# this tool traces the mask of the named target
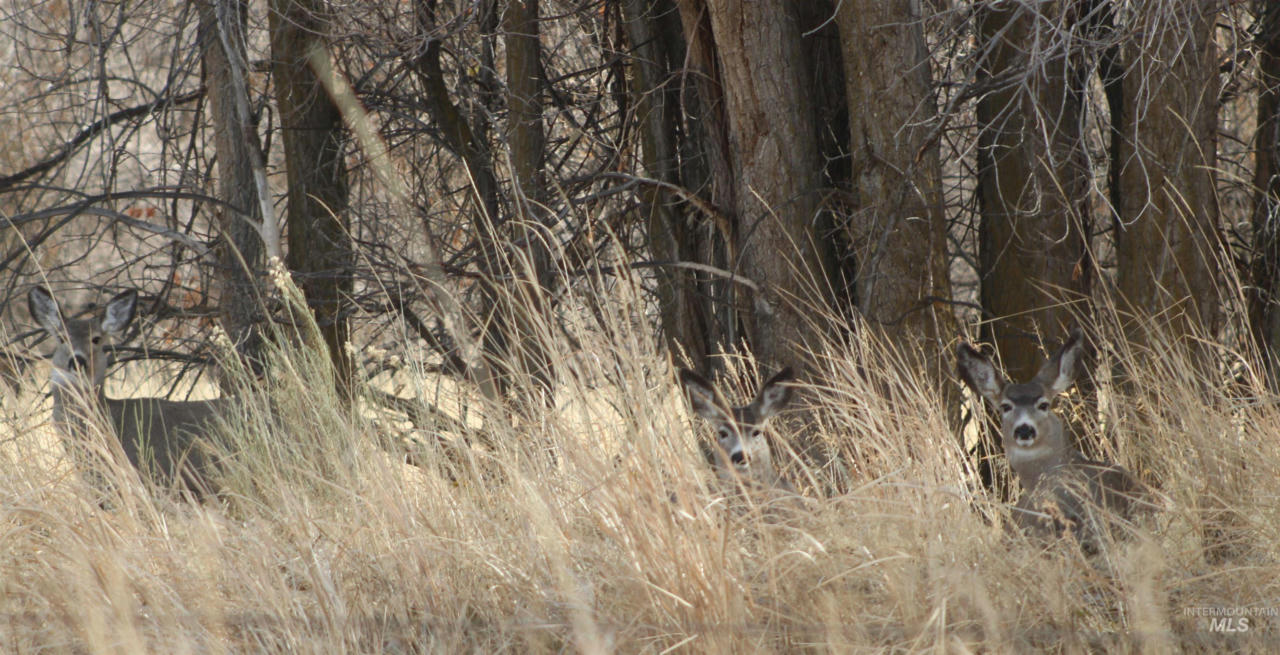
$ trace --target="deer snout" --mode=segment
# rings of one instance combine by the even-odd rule
[[[81,373],[85,373],[88,371],[89,365],[87,358],[85,356],[77,354],[71,358],[68,364],[69,370]]]
[[[1036,436],[1036,428],[1032,425],[1025,424],[1017,426],[1014,430],[1014,434],[1015,440],[1021,444],[1025,444],[1034,440]]]
[[[735,465],[740,466],[745,465],[747,460],[745,454],[742,450],[736,450],[730,453],[730,461]]]

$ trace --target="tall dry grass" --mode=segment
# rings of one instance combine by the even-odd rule
[[[1139,538],[1088,561],[1068,545],[1038,544],[1008,532],[1005,506],[979,489],[939,389],[902,362],[910,359],[864,337],[818,349],[792,426],[806,416],[813,466],[783,451],[779,460],[806,494],[804,501],[738,495],[716,483],[695,446],[702,427],[689,415],[633,287],[620,284],[603,297],[566,300],[608,324],[571,323],[567,338],[547,339],[559,372],[556,407],[514,414],[485,404],[478,393],[408,366],[394,379],[403,397],[428,400],[463,421],[419,426],[365,404],[348,414],[320,382],[331,374],[306,333],[281,338],[265,384],[243,382],[241,413],[228,418],[218,447],[226,457],[224,500],[197,506],[141,484],[127,467],[115,467],[120,505],[105,512],[72,470],[47,426],[49,407],[35,395],[6,399],[0,484],[0,650],[8,652],[170,653],[237,652],[762,652],[804,650],[928,652],[1262,650],[1280,645],[1280,565],[1277,560],[1280,412],[1243,357],[1215,350],[1239,381],[1195,372],[1188,349],[1172,341],[1158,353],[1117,346],[1112,328],[1094,328],[1101,352],[1099,408],[1082,420],[1105,437],[1107,452],[1158,486],[1164,509]],[[1201,607],[1260,609],[1246,632],[1214,633]],[[733,361],[743,381],[756,377],[753,361]],[[416,467],[406,465],[396,448],[414,443]]]

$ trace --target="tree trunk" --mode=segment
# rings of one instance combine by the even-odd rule
[[[846,228],[856,259],[855,288],[858,308],[863,318],[907,353],[920,355],[938,381],[943,378],[938,364],[945,360],[939,344],[955,335],[956,325],[950,305],[934,302],[951,298],[946,251],[946,221],[943,208],[940,154],[936,137],[935,108],[929,57],[917,4],[909,0],[845,0],[836,15],[841,30],[853,161],[853,190],[859,206]]]
[[[246,70],[242,36],[245,28],[245,4],[238,0],[213,0],[200,5],[199,21],[204,75],[213,128],[218,171],[217,197],[226,205],[216,212],[220,236],[218,252],[220,286],[219,303],[222,324],[240,354],[255,373],[261,372],[260,352],[262,337],[259,327],[263,307],[257,283],[261,270],[262,238],[254,228],[254,223],[261,223],[262,217],[254,173],[254,163],[263,161],[256,123],[245,123],[236,107],[238,95],[248,94],[242,79],[232,69]],[[232,49],[233,62],[228,55],[227,46]],[[219,13],[226,18],[219,26]]]
[[[484,331],[484,370],[469,370],[467,374],[490,400],[497,401],[504,398],[509,386],[500,355],[506,348],[502,342],[507,331],[494,324],[510,316],[502,307],[502,297],[495,281],[503,274],[499,251],[505,246],[497,242],[502,216],[498,181],[493,164],[491,149],[485,137],[486,125],[481,117],[473,121],[451,98],[441,61],[442,49],[441,38],[435,32],[437,25],[437,0],[416,0],[414,7],[415,28],[426,43],[409,62],[423,88],[422,100],[447,147],[463,162],[477,203],[472,222],[477,239],[481,246],[481,266],[484,277],[480,281],[485,305],[481,321],[490,328]]]
[[[1221,316],[1216,279],[1220,252],[1217,202],[1214,184],[1216,111],[1219,88],[1215,50],[1211,37],[1217,11],[1215,3],[1182,2],[1164,3],[1139,3],[1132,31],[1142,37],[1129,44],[1128,69],[1124,83],[1126,107],[1121,133],[1121,200],[1117,240],[1117,284],[1122,306],[1140,319],[1129,323],[1129,341],[1142,345],[1152,337],[1145,322],[1156,315],[1175,337],[1199,328],[1214,332]]]
[[[344,130],[341,116],[309,62],[311,56],[327,56],[321,38],[327,21],[319,14],[324,4],[316,0],[272,0],[270,12],[274,83],[287,171],[288,244],[287,267],[297,278],[318,325],[333,364],[340,397],[350,399],[353,366],[344,345],[349,341],[349,328],[341,310],[344,301],[352,292],[352,257],[348,242],[346,209],[348,200],[346,169],[343,157]]]
[[[728,215],[736,185],[730,159],[727,124],[715,40],[705,0],[683,0],[678,2],[679,16],[687,50],[682,62],[674,68],[685,71],[680,81],[684,136],[677,144],[682,179],[686,187],[696,192],[713,214],[703,211],[687,229],[695,237],[685,242],[686,248],[681,250],[695,254],[694,261],[738,273],[732,227]],[[709,318],[705,332],[708,351],[738,348],[743,343],[742,324],[735,299],[740,292],[740,282],[699,273],[697,287],[702,296],[703,313]]]
[[[983,8],[977,24],[983,56],[978,83],[992,88],[978,100],[978,197],[981,214],[979,265],[981,305],[992,321],[983,324],[984,339],[994,344],[1007,373],[1014,379],[1030,379],[1044,359],[1042,343],[1062,336],[1074,321],[1071,302],[1086,297],[1090,278],[1085,238],[1089,222],[1087,201],[1091,178],[1083,142],[1083,99],[1087,72],[1078,64],[1072,16],[1048,15],[1016,2]],[[1046,5],[1041,12],[1063,12]],[[1042,29],[1054,29],[1050,35],[1037,32]]]
[[[506,350],[504,359],[517,375],[529,378],[542,391],[544,403],[552,403],[550,360],[543,342],[548,338],[551,318],[548,314],[552,273],[551,235],[543,229],[545,188],[543,169],[545,158],[542,95],[545,82],[540,71],[539,0],[508,0],[504,22],[509,115],[507,135],[514,181],[514,210],[509,235],[511,245],[500,250],[508,254],[506,264],[513,282],[506,291],[506,301],[512,316],[501,325],[512,332],[504,340]]]
[[[1254,181],[1256,192],[1252,224],[1254,235],[1254,256],[1251,269],[1252,286],[1246,288],[1251,332],[1255,343],[1265,363],[1272,389],[1280,389],[1280,262],[1280,6],[1273,2],[1257,2],[1259,15],[1257,34],[1259,85]]]
[[[1014,380],[1029,380],[1043,363],[1047,345],[1055,343],[1087,309],[1073,304],[1087,302],[1091,276],[1087,246],[1090,174],[1083,136],[1084,102],[1088,70],[1079,62],[1082,40],[1074,35],[1082,28],[1070,5],[1004,3],[981,8],[977,21],[978,39],[982,53],[977,82],[986,92],[978,100],[977,196],[981,215],[978,252],[979,296],[984,315],[981,338],[994,345],[1007,374]],[[992,462],[1001,448],[988,428],[975,453],[983,483],[1003,494],[1006,490],[999,482]]]
[[[712,0],[706,4],[721,88],[731,185],[726,205],[733,214],[731,244],[737,256],[732,269],[756,282],[758,290],[739,295],[738,310],[752,350],[769,368],[805,360],[805,346],[820,329],[818,322],[809,320],[816,311],[828,311],[830,254],[815,226],[822,164],[817,147],[812,109],[805,86],[804,55],[794,6],[782,0],[747,2],[740,0]],[[700,16],[695,7],[682,8],[682,15]],[[703,35],[689,35],[689,42]]]
[[[624,24],[633,53],[629,95],[635,99],[644,168],[649,177],[666,186],[646,185],[641,191],[650,251],[656,260],[672,263],[704,261],[699,254],[710,251],[706,231],[692,229],[689,203],[671,192],[671,187],[693,188],[688,171],[691,165],[679,155],[681,147],[696,150],[694,132],[683,129],[680,121],[682,97],[677,73],[684,64],[686,50],[675,5],[669,0],[623,0]],[[674,356],[686,356],[695,368],[705,371],[714,340],[712,308],[707,305],[711,289],[700,288],[696,274],[687,269],[670,265],[656,268],[656,288],[663,333],[670,353]],[[697,94],[689,93],[684,96],[693,101]]]

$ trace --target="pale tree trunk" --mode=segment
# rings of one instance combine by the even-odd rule
[[[248,93],[233,66],[243,71],[245,59],[243,36],[245,27],[245,4],[236,0],[213,0],[200,4],[199,25],[205,83],[213,126],[218,175],[217,196],[225,205],[216,211],[220,236],[218,255],[220,287],[219,298],[222,325],[242,356],[254,370],[260,372],[259,353],[263,336],[259,328],[263,307],[257,283],[262,263],[262,238],[255,226],[263,221],[254,173],[254,164],[263,160],[256,125],[245,122],[237,108],[238,96]],[[238,60],[229,60],[227,46]],[[225,22],[219,26],[219,13],[225,15]]]
[[[853,190],[859,204],[846,229],[855,252],[857,306],[863,318],[907,354],[919,355],[937,381],[942,379],[944,357],[939,345],[956,334],[955,317],[949,305],[950,287],[946,253],[946,218],[943,211],[940,155],[936,135],[936,108],[926,44],[917,3],[910,0],[844,0],[836,16],[841,30],[853,161]]]
[[[341,116],[311,64],[311,57],[328,57],[322,38],[327,23],[320,13],[325,8],[321,0],[272,0],[270,10],[273,80],[280,119],[288,182],[288,269],[294,273],[317,322],[335,370],[337,388],[343,398],[350,399],[352,366],[346,347],[350,331],[341,309],[352,291],[352,259],[347,230],[347,174],[343,156],[344,130]]]
[[[1221,317],[1217,279],[1219,255],[1218,208],[1214,185],[1216,108],[1220,84],[1217,77],[1216,50],[1211,39],[1218,3],[1164,0],[1139,3],[1131,31],[1136,35],[1128,46],[1127,73],[1124,82],[1126,109],[1120,135],[1120,201],[1117,235],[1117,284],[1122,308],[1142,319],[1128,322],[1130,342],[1149,343],[1147,319],[1155,317],[1174,337],[1202,327],[1212,335]]]
[[[1091,276],[1085,238],[1089,221],[1087,203],[1091,177],[1084,147],[1082,100],[1087,79],[1077,60],[1074,20],[1055,5],[1044,5],[1035,10],[1019,2],[983,8],[978,19],[979,43],[984,52],[978,83],[993,87],[978,100],[978,195],[981,214],[979,264],[981,305],[992,321],[984,324],[983,338],[996,346],[1001,362],[1012,379],[1029,379],[1045,358],[1042,344],[1064,336],[1083,308],[1064,304],[1086,297]]]

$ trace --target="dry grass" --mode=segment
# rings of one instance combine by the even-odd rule
[[[1117,349],[1140,382],[1125,402],[1114,387],[1094,423],[1108,426],[1118,460],[1159,482],[1167,508],[1140,539],[1088,561],[1065,544],[1046,547],[1005,532],[1004,506],[976,489],[971,467],[950,431],[941,393],[870,342],[826,349],[815,368],[827,382],[805,389],[812,438],[831,462],[814,469],[791,460],[789,474],[807,490],[806,501],[735,496],[718,487],[696,452],[695,432],[668,366],[640,322],[617,316],[611,341],[585,329],[577,336],[590,350],[575,353],[556,343],[561,373],[557,407],[515,419],[488,408],[463,387],[436,388],[435,375],[404,373],[399,380],[417,394],[466,411],[494,447],[469,449],[475,466],[459,466],[436,445],[432,426],[411,427],[367,411],[347,417],[315,381],[327,371],[306,349],[277,354],[271,386],[244,392],[246,411],[228,426],[227,500],[197,507],[143,486],[118,466],[122,501],[115,511],[101,511],[44,429],[49,408],[9,399],[0,488],[0,650],[8,652],[493,652],[497,651],[748,652],[805,650],[931,652],[1266,649],[1280,640],[1280,564],[1277,560],[1280,413],[1270,395],[1198,379],[1176,348],[1146,360]],[[1199,607],[1260,609],[1242,634],[1211,632],[1209,619],[1189,614]],[[415,469],[380,447],[407,436],[425,445]],[[1207,533],[1232,544],[1207,544]]]

